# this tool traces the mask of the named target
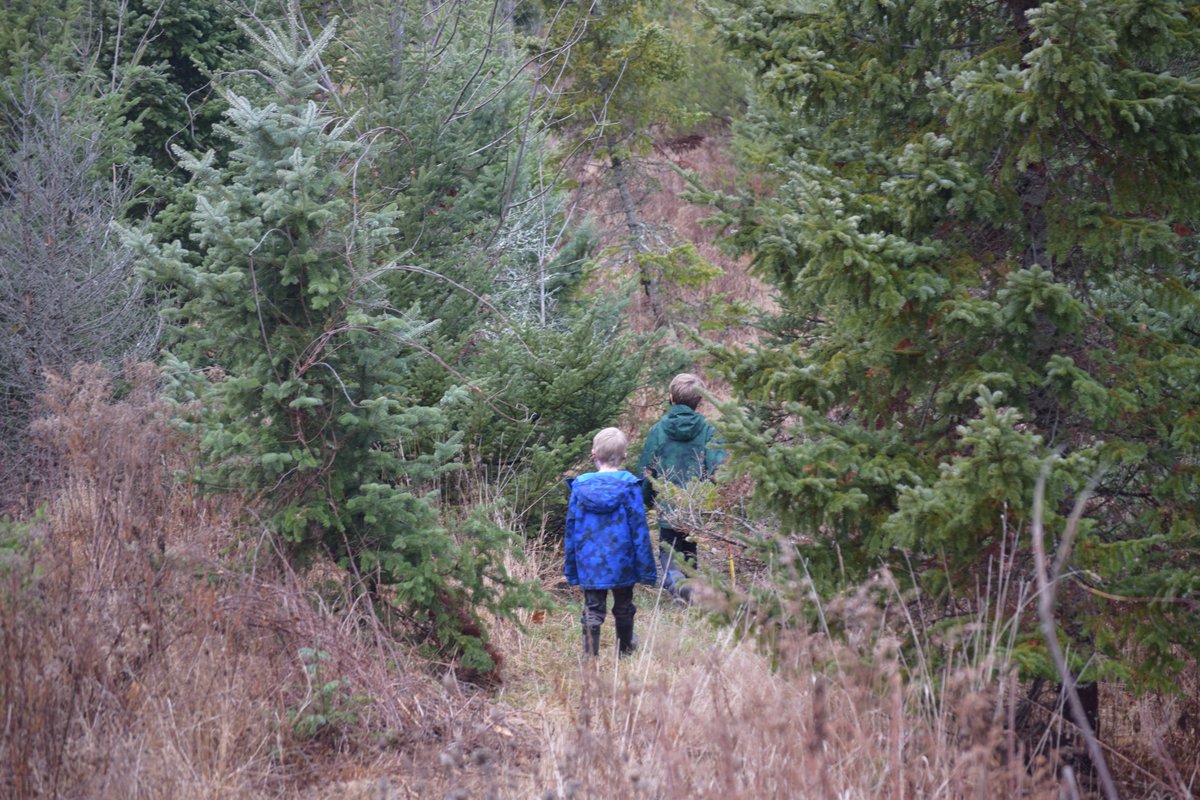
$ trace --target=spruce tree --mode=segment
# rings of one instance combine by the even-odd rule
[[[823,585],[856,580],[882,562],[916,572],[925,590],[946,601],[974,592],[975,578],[1006,545],[1026,558],[1033,487],[1044,464],[1051,466],[1048,530],[1054,530],[1085,481],[1100,476],[1061,596],[1064,629],[1091,659],[1088,676],[1114,675],[1167,685],[1181,653],[1200,653],[1200,425],[1200,302],[1196,232],[1200,219],[1200,32],[1195,4],[1173,0],[855,3],[737,0],[714,7],[726,42],[757,75],[758,88],[740,138],[743,158],[768,179],[763,193],[722,200],[734,247],[753,253],[755,269],[779,288],[780,313],[765,323],[774,335],[751,353],[723,353],[723,364],[746,403],[725,415],[732,464],[756,477],[759,500],[814,543],[802,548]],[[1032,638],[1016,654],[1033,672],[1048,669]]]
[[[468,0],[431,9],[421,2],[364,2],[341,38],[350,44],[334,75],[346,89],[346,103],[365,109],[355,123],[376,151],[371,171],[359,173],[358,192],[397,203],[396,238],[404,247],[402,268],[380,279],[390,301],[401,308],[419,302],[424,314],[440,321],[425,341],[433,357],[415,365],[411,381],[422,399],[437,400],[455,383],[471,386],[449,412],[464,441],[463,460],[477,469],[460,476],[465,496],[446,494],[451,499],[475,498],[480,491],[506,507],[516,525],[541,530],[547,513],[565,499],[560,477],[570,465],[586,457],[592,434],[616,419],[637,382],[641,363],[621,330],[619,305],[597,294],[577,304],[575,296],[595,239],[586,228],[570,225],[558,172],[545,158],[550,146],[538,123],[544,100],[535,86],[513,23],[489,0]]]
[[[150,160],[161,173],[173,172],[172,144],[200,153],[223,143],[212,131],[225,109],[211,82],[214,72],[247,64],[240,63],[250,44],[237,29],[235,7],[226,0],[189,0],[185,2],[159,2],[155,0],[102,0],[90,8],[79,8],[75,22],[81,42],[95,51],[76,54],[76,58],[92,61],[108,75],[112,87],[125,93],[128,117],[135,130],[132,138],[140,155]],[[160,201],[169,199],[176,187],[173,183],[159,187]]]
[[[397,238],[409,249],[403,255],[407,267],[383,279],[390,297],[398,304],[420,303],[429,316],[443,320],[429,341],[438,356],[460,370],[469,369],[459,354],[477,350],[481,320],[492,311],[483,300],[497,295],[498,262],[509,255],[492,247],[511,207],[525,198],[530,163],[525,161],[528,126],[521,123],[528,106],[529,85],[514,54],[502,46],[513,34],[493,13],[492,2],[470,0],[428,10],[425,3],[411,1],[398,3],[363,2],[344,38],[351,44],[335,78],[348,89],[346,101],[363,109],[356,123],[363,136],[372,139],[377,157],[370,172],[360,176],[359,191],[397,204]],[[431,363],[422,373],[430,397],[439,397],[452,376]]]
[[[452,386],[433,403],[419,401],[412,373],[428,352],[426,340],[437,325],[415,306],[397,309],[382,284],[392,266],[395,207],[371,205],[353,191],[358,172],[370,168],[370,153],[352,136],[352,120],[333,115],[319,78],[318,57],[334,33],[332,25],[309,45],[294,15],[287,32],[246,30],[262,50],[266,86],[261,98],[226,91],[229,157],[221,164],[212,152],[197,158],[178,151],[192,178],[191,243],[161,243],[130,233],[144,252],[147,271],[177,294],[176,341],[168,363],[182,397],[194,392],[204,405],[198,423],[210,481],[220,488],[251,491],[269,510],[272,524],[300,557],[319,549],[334,555],[369,588],[387,585],[405,608],[426,624],[435,641],[462,655],[464,667],[484,671],[494,665],[477,631],[479,608],[503,612],[526,598],[502,568],[508,541],[494,526],[468,521],[462,547],[440,522],[434,491],[460,447],[446,413],[464,391]]]
[[[55,51],[67,50],[66,44],[69,39],[70,21],[79,10],[71,0],[9,0],[0,10],[0,80],[7,80],[14,76],[19,76],[30,65],[39,63],[52,58]]]

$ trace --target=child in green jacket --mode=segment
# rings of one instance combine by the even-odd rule
[[[683,373],[672,379],[669,388],[671,406],[667,413],[651,430],[643,449],[636,473],[641,476],[682,486],[692,479],[708,479],[726,456],[714,427],[696,410],[703,398],[704,385],[700,377],[690,373]],[[682,586],[683,574],[674,558],[677,552],[683,562],[695,568],[697,545],[683,532],[672,528],[668,520],[671,507],[651,493],[646,505],[654,504],[658,508],[660,558],[663,586],[675,596],[685,601],[689,599],[687,588]]]

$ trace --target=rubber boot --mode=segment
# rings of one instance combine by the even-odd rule
[[[636,650],[638,642],[637,636],[634,632],[634,625],[633,620],[617,620],[616,623],[616,633],[618,644],[618,651],[620,656],[627,656],[631,654]]]
[[[585,656],[598,656],[600,645],[600,628],[597,626],[585,626],[583,628],[583,651]]]
[[[660,545],[659,554],[660,571],[661,577],[660,582],[664,589],[673,597],[678,597],[679,587],[685,577],[683,573],[674,562],[675,550],[669,545]]]

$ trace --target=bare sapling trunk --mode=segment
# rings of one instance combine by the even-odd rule
[[[649,252],[645,239],[645,225],[640,219],[629,184],[630,179],[625,167],[623,159],[615,153],[610,145],[612,175],[617,189],[635,257],[638,263],[639,281],[648,299],[655,327],[660,329],[665,323],[665,315],[662,302],[658,277],[647,262],[637,257]]]
[[[1060,541],[1057,556],[1051,566],[1045,547],[1043,520],[1045,490],[1049,469],[1048,465],[1043,468],[1035,488],[1031,534],[1038,594],[1037,610],[1041,629],[1054,664],[1059,674],[1069,713],[1084,741],[1086,750],[1096,771],[1105,800],[1118,800],[1119,796],[1099,741],[1079,692],[1077,684],[1058,639],[1055,617],[1055,605],[1058,584],[1061,579],[1084,508],[1095,487],[1095,480],[1080,494],[1070,515]]]

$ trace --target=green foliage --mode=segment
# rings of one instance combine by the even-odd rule
[[[235,65],[238,52],[246,53],[248,44],[235,23],[236,10],[228,0],[167,0],[104,0],[96,4],[96,37],[100,45],[94,57],[103,68],[111,71],[112,85],[120,88],[126,99],[128,119],[137,125],[133,140],[140,155],[152,160],[158,170],[169,171],[175,166],[170,147],[175,146],[202,152],[220,145],[222,140],[212,131],[226,109],[210,82],[215,72]],[[81,18],[79,25],[89,24]]]
[[[197,151],[223,147],[224,140],[212,130],[226,108],[210,81],[216,73],[251,67],[248,44],[234,21],[249,12],[228,0],[20,0],[0,11],[0,81],[8,80],[13,87],[34,77],[69,76],[70,92],[88,91],[108,106],[101,118],[114,120],[122,127],[91,143],[127,152],[114,164],[117,172],[133,176],[137,190],[126,212],[129,219],[168,209],[155,223],[161,239],[186,237],[186,221],[195,201],[185,189],[170,147],[180,146]]]
[[[385,196],[397,203],[396,239],[405,244],[404,265],[380,278],[392,303],[403,308],[419,302],[425,314],[440,321],[423,342],[434,357],[414,366],[410,381],[419,399],[442,402],[465,446],[463,457],[473,473],[447,482],[446,498],[470,502],[482,491],[519,525],[538,524],[544,510],[560,503],[562,472],[587,451],[578,443],[615,419],[634,386],[640,360],[629,360],[617,313],[604,298],[596,298],[592,312],[578,313],[571,293],[580,285],[596,237],[592,229],[567,225],[564,200],[544,155],[550,148],[537,123],[540,112],[514,31],[498,18],[491,2],[457,2],[431,13],[423,3],[363,3],[346,38],[355,40],[338,79],[353,88],[346,101],[365,108],[357,124],[373,145],[372,170],[359,172],[356,189],[362,196]]]
[[[686,23],[672,30],[665,23],[685,21],[687,14],[673,16],[666,5],[656,0],[623,0],[601,4],[567,3],[552,14],[539,67],[557,89],[555,102],[541,121],[562,140],[558,160],[565,163],[582,160],[602,162],[618,198],[627,233],[621,249],[633,254],[656,328],[667,323],[660,287],[665,269],[672,268],[677,276],[687,275],[681,267],[702,264],[693,248],[652,245],[651,228],[642,220],[635,194],[640,178],[636,157],[648,153],[655,125],[686,129],[707,117],[684,108],[674,87],[685,75]],[[703,276],[687,276],[689,282],[704,280]]]
[[[35,533],[44,516],[44,508],[39,508],[29,520],[16,520],[6,516],[0,516],[0,576],[6,576],[24,565],[38,545]]]
[[[339,80],[352,88],[346,101],[363,109],[356,124],[372,145],[372,170],[359,172],[356,189],[363,196],[385,197],[396,204],[396,239],[407,247],[404,266],[380,278],[393,302],[402,308],[418,302],[427,316],[441,321],[427,339],[429,350],[461,376],[470,376],[492,338],[520,337],[514,327],[563,327],[559,304],[580,281],[580,264],[592,246],[593,234],[568,227],[563,217],[564,201],[543,161],[547,145],[533,118],[530,77],[513,42],[514,32],[496,17],[492,2],[472,0],[429,12],[424,3],[362,3],[348,35],[356,44],[341,61]],[[452,373],[430,360],[416,378],[426,400],[440,399],[453,381]]]
[[[569,131],[573,143],[598,143],[610,157],[628,150],[637,152],[646,148],[649,128],[653,123],[678,117],[683,112],[669,92],[671,82],[683,76],[682,50],[670,31],[657,17],[663,4],[654,0],[618,0],[601,4],[569,3],[551,17],[553,22],[546,34],[547,53],[552,55],[543,67],[556,73],[567,89],[559,95],[549,122],[560,130]]]
[[[669,249],[660,253],[637,253],[636,260],[640,269],[651,271],[667,283],[682,287],[698,288],[723,274],[720,267],[704,259],[699,253],[695,245],[689,242]]]
[[[859,579],[882,560],[938,589],[944,603],[995,553],[1001,532],[1024,529],[1040,464],[1051,459],[1047,530],[1054,532],[1083,481],[1106,466],[1074,554],[1075,573],[1060,595],[1067,636],[1096,657],[1093,670],[1145,682],[1166,682],[1179,652],[1200,653],[1200,628],[1189,609],[1197,597],[1200,476],[1194,417],[1198,402],[1197,271],[1199,74],[1200,32],[1190,3],[1058,0],[1033,7],[911,0],[896,4],[737,0],[712,6],[726,43],[757,76],[758,87],[738,136],[742,157],[771,187],[760,196],[706,197],[724,207],[717,220],[732,230],[731,246],[753,253],[755,269],[779,288],[782,307],[771,338],[749,353],[716,353],[744,404],[727,410],[725,432],[735,466],[757,479],[759,501],[815,543],[803,549],[825,586]]]
[[[500,497],[520,525],[558,530],[567,497],[561,486],[564,473],[588,458],[592,436],[601,428],[611,425],[621,414],[642,373],[645,350],[621,332],[620,308],[598,304],[560,330],[528,327],[511,336],[499,337],[485,344],[473,374],[478,390],[462,397],[462,407],[458,412],[471,464],[485,465]]]
[[[46,60],[61,63],[65,52],[69,52],[69,44],[72,32],[69,23],[79,11],[78,3],[67,0],[9,0],[0,11],[0,79],[8,79],[19,74],[30,65],[40,64]]]
[[[714,122],[728,123],[740,117],[744,111],[747,89],[751,78],[743,63],[732,59],[705,19],[702,11],[688,4],[668,4],[655,15],[667,30],[671,40],[676,43],[683,66],[664,92],[672,107],[680,112],[672,114],[664,123],[671,132],[686,134],[698,128],[702,129]]]
[[[397,236],[424,271],[401,271],[385,277],[390,294],[400,302],[420,302],[430,317],[443,320],[434,338],[437,351],[449,360],[475,330],[475,322],[483,312],[478,297],[493,295],[500,260],[508,254],[492,246],[504,236],[506,223],[530,194],[530,163],[526,161],[526,147],[535,154],[539,143],[525,140],[521,114],[528,110],[529,85],[511,48],[500,45],[512,35],[495,20],[491,2],[461,2],[430,13],[424,3],[409,0],[399,3],[364,2],[349,29],[355,45],[343,61],[339,78],[353,88],[346,100],[363,110],[357,123],[375,153],[371,171],[359,172],[357,190],[362,195],[384,197],[395,203]]]
[[[334,554],[371,588],[386,584],[436,641],[480,671],[494,666],[477,619],[477,608],[504,611],[506,590],[521,588],[505,573],[502,560],[512,541],[494,529],[478,541],[459,542],[442,526],[434,500],[438,484],[453,467],[461,444],[447,413],[459,390],[425,403],[415,377],[430,348],[426,343],[437,326],[414,304],[398,309],[381,283],[392,265],[391,243],[396,232],[394,205],[371,204],[351,191],[359,172],[370,165],[367,150],[352,137],[351,120],[331,115],[319,79],[318,57],[333,35],[333,26],[307,45],[295,17],[286,33],[245,31],[263,51],[262,73],[274,98],[267,104],[226,89],[229,157],[221,164],[213,152],[198,158],[178,152],[192,176],[191,249],[128,232],[142,252],[147,273],[176,295],[176,392],[202,400],[198,425],[210,483],[257,493],[275,527],[301,557],[317,548]]]
[[[371,700],[368,696],[354,693],[349,680],[329,676],[326,665],[330,658],[329,653],[318,649],[303,647],[298,652],[306,677],[307,684],[305,701],[302,705],[288,709],[286,715],[294,733],[301,741],[336,734],[339,730],[357,723],[359,710]]]

